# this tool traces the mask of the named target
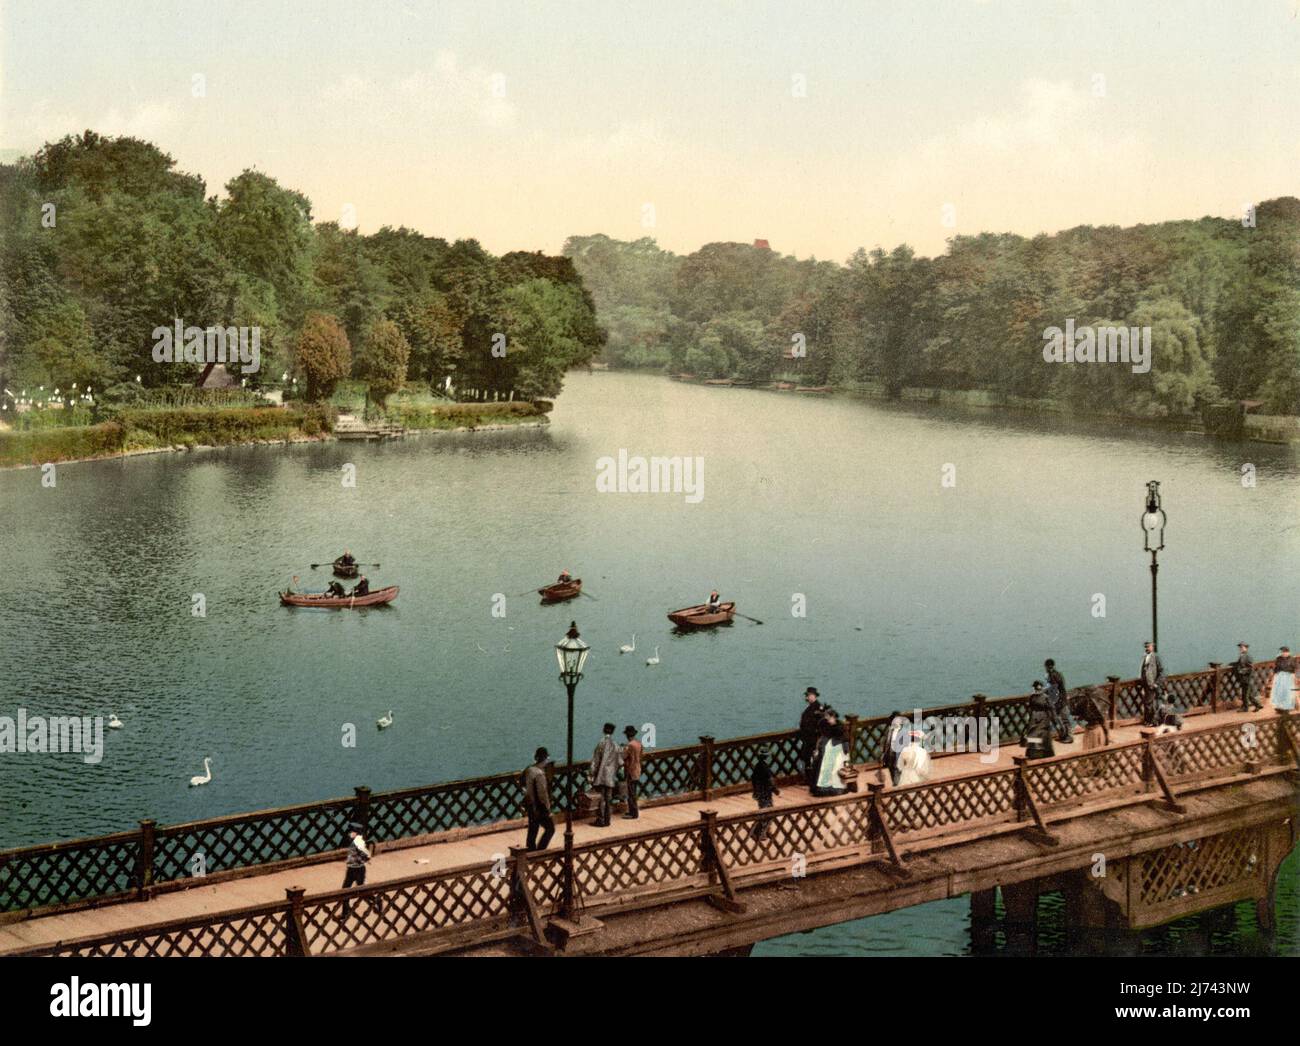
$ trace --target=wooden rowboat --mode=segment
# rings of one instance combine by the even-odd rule
[[[342,557],[333,560],[333,574],[337,577],[346,579],[355,578],[359,575],[358,563],[346,564],[342,563]]]
[[[287,606],[337,608],[359,608],[385,605],[394,600],[399,592],[399,586],[389,586],[374,590],[363,596],[330,596],[323,593],[304,593],[280,592],[280,604]]]
[[[581,579],[574,579],[568,582],[557,583],[537,589],[543,603],[554,603],[566,601],[575,598],[581,593],[582,583]]]
[[[707,628],[731,622],[735,614],[735,602],[728,601],[720,603],[717,610],[712,610],[707,603],[685,608],[670,613],[666,616],[680,629],[694,629]]]

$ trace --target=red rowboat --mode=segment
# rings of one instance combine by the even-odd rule
[[[280,604],[287,606],[336,608],[359,608],[385,605],[394,600],[399,592],[399,586],[390,586],[374,590],[363,596],[345,596],[341,597],[331,596],[321,593],[302,593],[284,592],[280,593]]]
[[[703,604],[681,609],[667,614],[668,619],[681,629],[694,629],[707,628],[731,622],[735,614],[735,602],[721,602],[716,610],[710,608],[708,604]]]
[[[543,603],[554,603],[566,601],[577,597],[581,592],[582,583],[581,579],[574,579],[567,582],[561,582],[537,589]]]

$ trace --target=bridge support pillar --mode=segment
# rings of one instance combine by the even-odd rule
[[[1005,914],[1006,952],[1012,955],[1033,955],[1036,951],[1037,925],[1037,905],[1042,883],[1039,879],[1033,879],[1018,883],[1001,885]]]
[[[996,914],[996,887],[985,890],[974,891],[970,895],[971,946],[973,954],[990,954],[995,952],[997,923]]]

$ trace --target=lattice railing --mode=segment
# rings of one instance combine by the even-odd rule
[[[1205,893],[1260,876],[1265,853],[1263,832],[1257,826],[1172,845],[1140,856],[1136,873],[1140,900],[1145,905],[1154,905],[1176,900],[1190,894]]]
[[[499,865],[490,864],[440,873],[433,876],[375,885],[358,889],[336,891],[304,901],[300,909],[306,949],[313,954],[333,952],[416,934],[459,928],[503,918],[509,913],[510,879]]]
[[[136,889],[140,857],[141,835],[133,833],[122,833],[116,835],[12,851],[0,855],[0,910],[16,910],[54,906],[85,899],[127,895]]]
[[[1029,763],[1014,769],[997,768],[899,789],[871,791],[797,806],[753,812],[582,844],[574,852],[576,894],[587,910],[664,903],[663,891],[712,891],[704,835],[711,825],[719,857],[734,878],[767,874],[801,856],[807,861],[879,853],[872,809],[902,847],[942,846],[945,835],[989,827],[1001,830],[1029,824],[1017,783],[1022,774],[1031,799],[1053,823],[1094,810],[1086,800],[1159,799],[1147,756],[1171,771],[1180,749],[1188,775],[1218,774],[1222,780],[1244,766],[1294,767],[1297,756],[1284,736],[1297,737],[1300,715],[1255,722],[1258,744],[1242,746],[1240,722]],[[209,917],[33,949],[33,953],[89,955],[208,955],[328,953],[419,934],[453,931],[479,935],[508,930],[516,879],[502,861],[365,887],[221,913]],[[1194,879],[1185,874],[1186,850],[1150,860],[1143,874],[1144,897],[1159,898],[1170,882],[1190,882],[1204,890],[1240,872],[1250,847],[1235,841],[1197,856]],[[526,856],[529,891],[540,912],[555,912],[561,904],[564,853],[557,849]]]
[[[267,904],[218,915],[142,928],[117,934],[57,944],[43,949],[34,949],[26,954],[95,957],[244,956],[277,956],[288,954],[287,916],[284,904]]]
[[[360,789],[354,797],[157,828],[154,838],[128,833],[0,852],[0,911],[59,906],[126,896],[145,887],[188,880],[201,868],[208,876],[267,864],[318,857],[339,849],[348,820],[363,820],[374,840],[382,842],[521,819],[523,814],[517,774],[512,773],[381,793]],[[798,773],[798,736],[793,730],[645,752],[641,793],[646,800],[700,795],[709,781],[713,788],[733,788],[746,783],[759,747],[771,745],[773,773],[782,778]],[[1028,725],[1028,694],[928,709],[925,715],[997,718],[1002,743],[1020,736]],[[1228,668],[1205,671],[1168,677],[1168,691],[1182,709],[1203,708],[1217,690],[1220,707],[1241,700]],[[882,755],[889,720],[849,718],[853,762],[873,766]],[[1136,679],[1104,685],[1118,720],[1142,715],[1141,687]],[[562,814],[566,781],[571,779],[575,798],[588,787],[588,762],[554,769],[551,782],[552,806]],[[1252,686],[1258,695],[1272,671],[1271,661],[1255,664]],[[908,823],[927,823],[937,815],[918,809],[907,811]],[[1076,797],[1089,794],[1096,781],[1074,782],[1069,789]],[[1189,750],[1190,765],[1210,757]]]

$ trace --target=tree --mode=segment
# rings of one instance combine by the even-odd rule
[[[381,408],[386,406],[388,397],[401,390],[405,381],[410,354],[410,345],[395,322],[382,318],[374,321],[368,326],[363,336],[361,349],[357,357],[355,374],[369,383],[369,398],[378,403]]]
[[[308,401],[318,402],[331,396],[337,383],[349,374],[352,360],[351,347],[345,330],[334,316],[320,312],[309,312],[297,336],[294,348],[294,367],[306,380]]]

